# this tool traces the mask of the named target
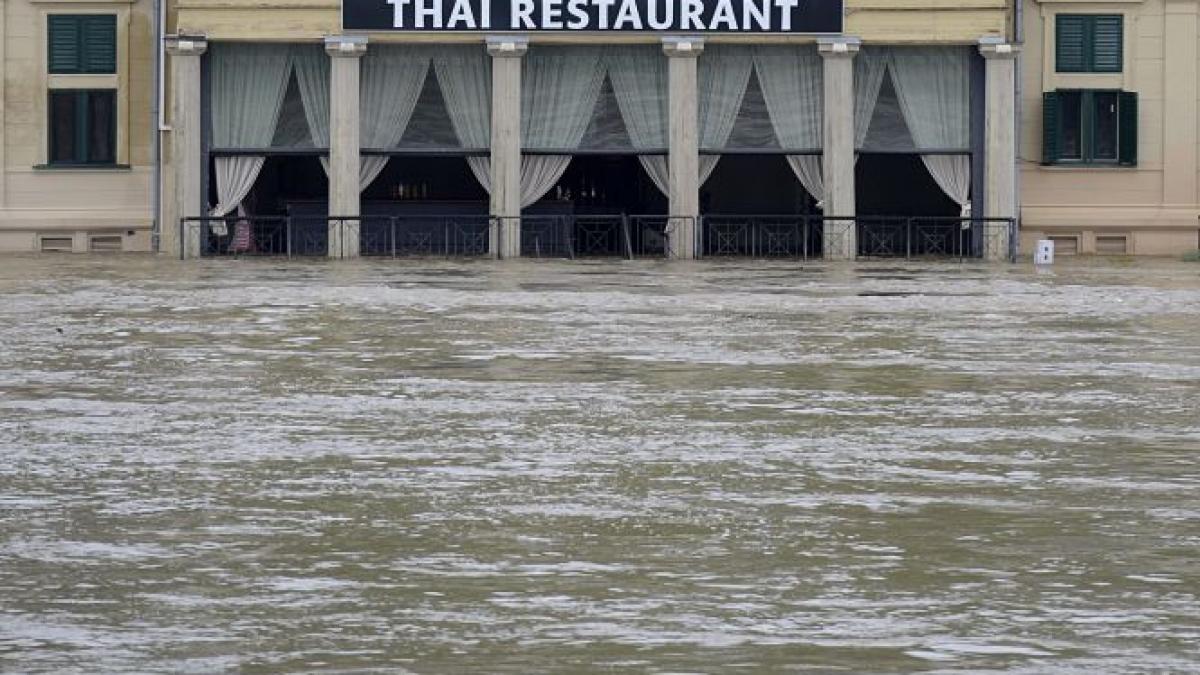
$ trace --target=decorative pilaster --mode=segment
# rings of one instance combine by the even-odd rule
[[[188,228],[184,237],[180,238],[180,219],[207,216],[205,198],[202,192],[202,178],[203,174],[201,94],[201,58],[207,49],[206,36],[171,35],[165,37],[166,49],[171,59],[171,129],[171,158],[175,179],[172,220],[161,222],[160,251],[180,258],[199,257],[201,228],[195,226]]]
[[[492,59],[492,96],[490,158],[491,185],[490,200],[490,213],[493,219],[490,231],[490,250],[493,257],[516,258],[521,255],[521,205],[520,182],[521,158],[521,59],[529,47],[524,37],[487,37],[487,50]]]
[[[1163,52],[1167,56],[1163,61],[1163,103],[1162,107],[1163,137],[1170,140],[1163,149],[1163,202],[1165,206],[1191,209],[1200,199],[1197,177],[1200,166],[1197,138],[1198,124],[1198,107],[1196,103],[1200,95],[1198,71],[1198,47],[1197,34],[1200,27],[1200,8],[1195,0],[1167,0],[1164,7]]]
[[[1002,38],[985,37],[980,39],[979,49],[985,60],[985,172],[985,217],[1017,219],[1018,201],[1016,191],[1016,117],[1015,86],[1017,47],[1004,42]],[[990,224],[985,228],[983,252],[985,260],[1001,261],[1007,259],[1011,243],[1009,232],[994,224]]]
[[[367,38],[363,36],[327,36],[325,40],[325,48],[330,58],[330,133],[329,184],[329,216],[349,219],[342,221],[330,221],[328,255],[332,258],[345,258],[358,257],[360,252],[360,223],[355,219],[361,215],[360,157],[360,62],[367,49]]]
[[[704,47],[703,39],[696,37],[665,37],[663,41],[663,49],[668,58],[668,99],[669,155],[668,160],[669,234],[670,258],[691,259],[697,258],[697,223],[699,216],[699,156],[697,60]]]
[[[857,228],[853,219],[856,215],[854,104],[854,75],[853,60],[860,48],[862,41],[855,37],[825,38],[818,41],[819,52],[823,58],[823,90],[824,112],[823,135],[823,177],[825,189],[824,212],[827,216],[847,219],[827,221],[824,226],[823,241],[824,257],[828,260],[854,260],[857,250]]]

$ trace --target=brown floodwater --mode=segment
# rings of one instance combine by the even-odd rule
[[[0,670],[27,672],[652,672],[1182,672],[1200,665],[1200,265],[1165,261],[1075,260],[1039,273],[1029,265],[587,262],[401,262],[173,261],[142,257],[0,257]]]

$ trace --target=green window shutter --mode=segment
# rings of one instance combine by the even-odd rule
[[[54,74],[77,74],[83,72],[82,63],[81,44],[82,26],[81,17],[73,15],[50,15],[48,19],[48,57],[49,73]]]
[[[1123,166],[1137,166],[1138,157],[1138,94],[1133,92],[1121,92],[1119,96],[1118,115],[1118,152],[1119,164]]]
[[[117,39],[116,16],[112,14],[99,15],[52,15],[48,17],[48,63],[50,74],[116,74]]]
[[[90,74],[116,74],[116,15],[108,15],[95,15],[83,17],[82,36],[83,71]]]
[[[1087,42],[1088,34],[1087,17],[1082,15],[1056,15],[1056,71],[1065,73],[1080,72],[1086,72],[1088,66],[1087,62],[1088,46]]]
[[[1092,57],[1091,72],[1112,73],[1122,72],[1123,66],[1123,18],[1119,15],[1091,16],[1092,41]]]
[[[1049,165],[1057,163],[1059,159],[1059,125],[1060,109],[1058,92],[1043,92],[1043,165]]]

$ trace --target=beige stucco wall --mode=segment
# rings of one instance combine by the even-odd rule
[[[1197,15],[1200,0],[1149,0],[1120,2],[1105,0],[1025,0],[1021,138],[1019,155],[1022,189],[1022,248],[1028,252],[1038,238],[1049,235],[1078,237],[1081,253],[1094,253],[1096,236],[1126,235],[1129,254],[1172,255],[1197,248],[1200,235],[1200,214],[1197,110],[1199,75],[1197,53],[1200,37]],[[1042,166],[1042,93],[1059,88],[1118,88],[1139,93],[1138,167],[1075,168]],[[1123,14],[1125,38],[1124,68],[1121,74],[1059,74],[1054,72],[1054,18],[1057,13]]]
[[[0,108],[0,251],[38,250],[41,236],[72,237],[75,250],[88,250],[90,236],[121,236],[123,250],[149,250],[152,221],[153,125],[151,118],[154,94],[153,44],[153,6],[151,0],[6,0],[0,4],[0,69],[5,74]],[[47,99],[51,86],[117,86],[117,160],[123,169],[41,169],[47,158]],[[48,76],[46,61],[46,14],[51,13],[102,13],[117,13],[118,37],[118,72],[116,76]]]

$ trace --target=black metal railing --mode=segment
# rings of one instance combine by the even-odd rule
[[[929,257],[967,259],[989,256],[1013,260],[1016,254],[1016,228],[1013,219],[979,218],[872,216],[844,217],[817,215],[738,215],[710,214],[702,218],[699,253],[704,257],[738,256],[745,257],[814,259],[829,258],[906,258]]]
[[[498,229],[500,239],[503,243],[520,231],[520,253],[521,257],[540,258],[621,257],[625,259],[667,257],[671,254],[672,238],[687,230],[683,226],[695,219],[664,215],[626,214],[530,215],[518,217],[492,218]]]
[[[485,256],[490,253],[490,218],[485,215],[460,214],[448,215],[375,216],[365,218],[360,225],[360,255],[373,257],[472,257]]]
[[[534,258],[620,257],[629,259],[680,256],[687,250],[681,238],[693,230],[696,257],[742,257],[803,259],[889,258],[1016,259],[1017,229],[1013,219],[933,217],[711,214],[697,218],[664,215],[624,214],[576,215],[567,214],[501,218],[482,215],[327,216],[215,217],[185,218],[180,221],[181,256],[390,257],[429,256],[459,257],[503,255],[510,237],[519,235],[520,256]]]

